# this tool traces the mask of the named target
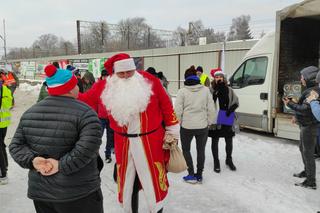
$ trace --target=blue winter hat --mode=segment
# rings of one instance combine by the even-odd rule
[[[76,77],[68,70],[61,69],[57,69],[54,65],[49,65],[45,67],[45,72],[47,76],[46,80],[48,88],[48,93],[51,95],[60,95],[65,94],[72,90],[77,84],[78,82]]]

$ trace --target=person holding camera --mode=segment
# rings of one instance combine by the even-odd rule
[[[300,141],[299,148],[301,153],[304,166],[304,170],[299,173],[295,173],[294,177],[302,178],[306,178],[303,182],[294,184],[297,186],[299,186],[312,189],[316,189],[316,168],[314,156],[314,152],[317,141],[317,131],[319,123],[313,115],[311,109],[310,105],[307,101],[307,98],[312,90],[319,92],[319,87],[315,87],[315,80],[316,76],[319,70],[316,66],[310,66],[305,68],[300,71],[301,77],[301,84],[307,88],[302,94],[297,103],[291,100],[287,97],[283,97],[283,102],[286,106],[295,111],[295,117],[296,121],[299,126],[300,130]]]

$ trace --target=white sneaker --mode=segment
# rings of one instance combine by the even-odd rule
[[[8,184],[9,180],[8,182],[8,177],[4,177],[0,178],[0,185],[4,185]]]

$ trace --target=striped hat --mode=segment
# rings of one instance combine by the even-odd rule
[[[54,96],[61,95],[65,94],[72,90],[77,84],[77,79],[69,70],[59,69],[55,67],[56,66],[50,64],[46,66],[44,70],[47,77],[46,80],[48,88],[48,92],[49,94]]]

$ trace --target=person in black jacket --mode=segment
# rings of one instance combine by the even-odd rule
[[[96,113],[87,105],[77,100],[79,90],[76,77],[69,70],[58,69],[52,65],[48,65],[45,69],[49,97],[36,104],[26,111],[21,117],[20,122],[9,147],[10,153],[14,160],[23,168],[29,169],[28,192],[28,197],[33,200],[35,208],[37,213],[68,213],[72,212],[83,213],[103,213],[103,199],[100,187],[100,173],[103,163],[98,153],[101,142],[101,125]]]
[[[213,92],[213,99],[216,105],[219,105],[219,110],[224,110],[227,117],[232,116],[231,114],[238,108],[239,104],[238,98],[231,88],[227,86],[227,81],[221,69],[215,69],[211,71],[211,74],[214,79],[211,83],[211,88]],[[220,173],[221,169],[220,170],[219,152],[218,148],[219,138],[222,137],[225,139],[226,145],[226,159],[225,164],[233,171],[237,170],[234,164],[232,159],[233,145],[233,137],[235,134],[233,126],[231,125],[216,124],[212,126],[209,130],[208,136],[212,138],[212,143],[211,147],[214,161],[214,170],[216,173]]]
[[[304,165],[304,170],[299,173],[296,173],[292,176],[300,178],[306,178],[303,182],[294,184],[297,186],[301,186],[307,188],[316,189],[316,168],[314,156],[314,152],[317,141],[317,131],[319,123],[313,115],[311,109],[310,105],[306,99],[309,95],[312,90],[319,92],[319,87],[315,83],[316,76],[319,70],[316,66],[310,66],[305,68],[300,71],[301,77],[301,84],[307,88],[301,95],[297,103],[294,102],[287,97],[282,98],[285,105],[295,111],[295,119],[300,129],[300,142],[299,147]]]

